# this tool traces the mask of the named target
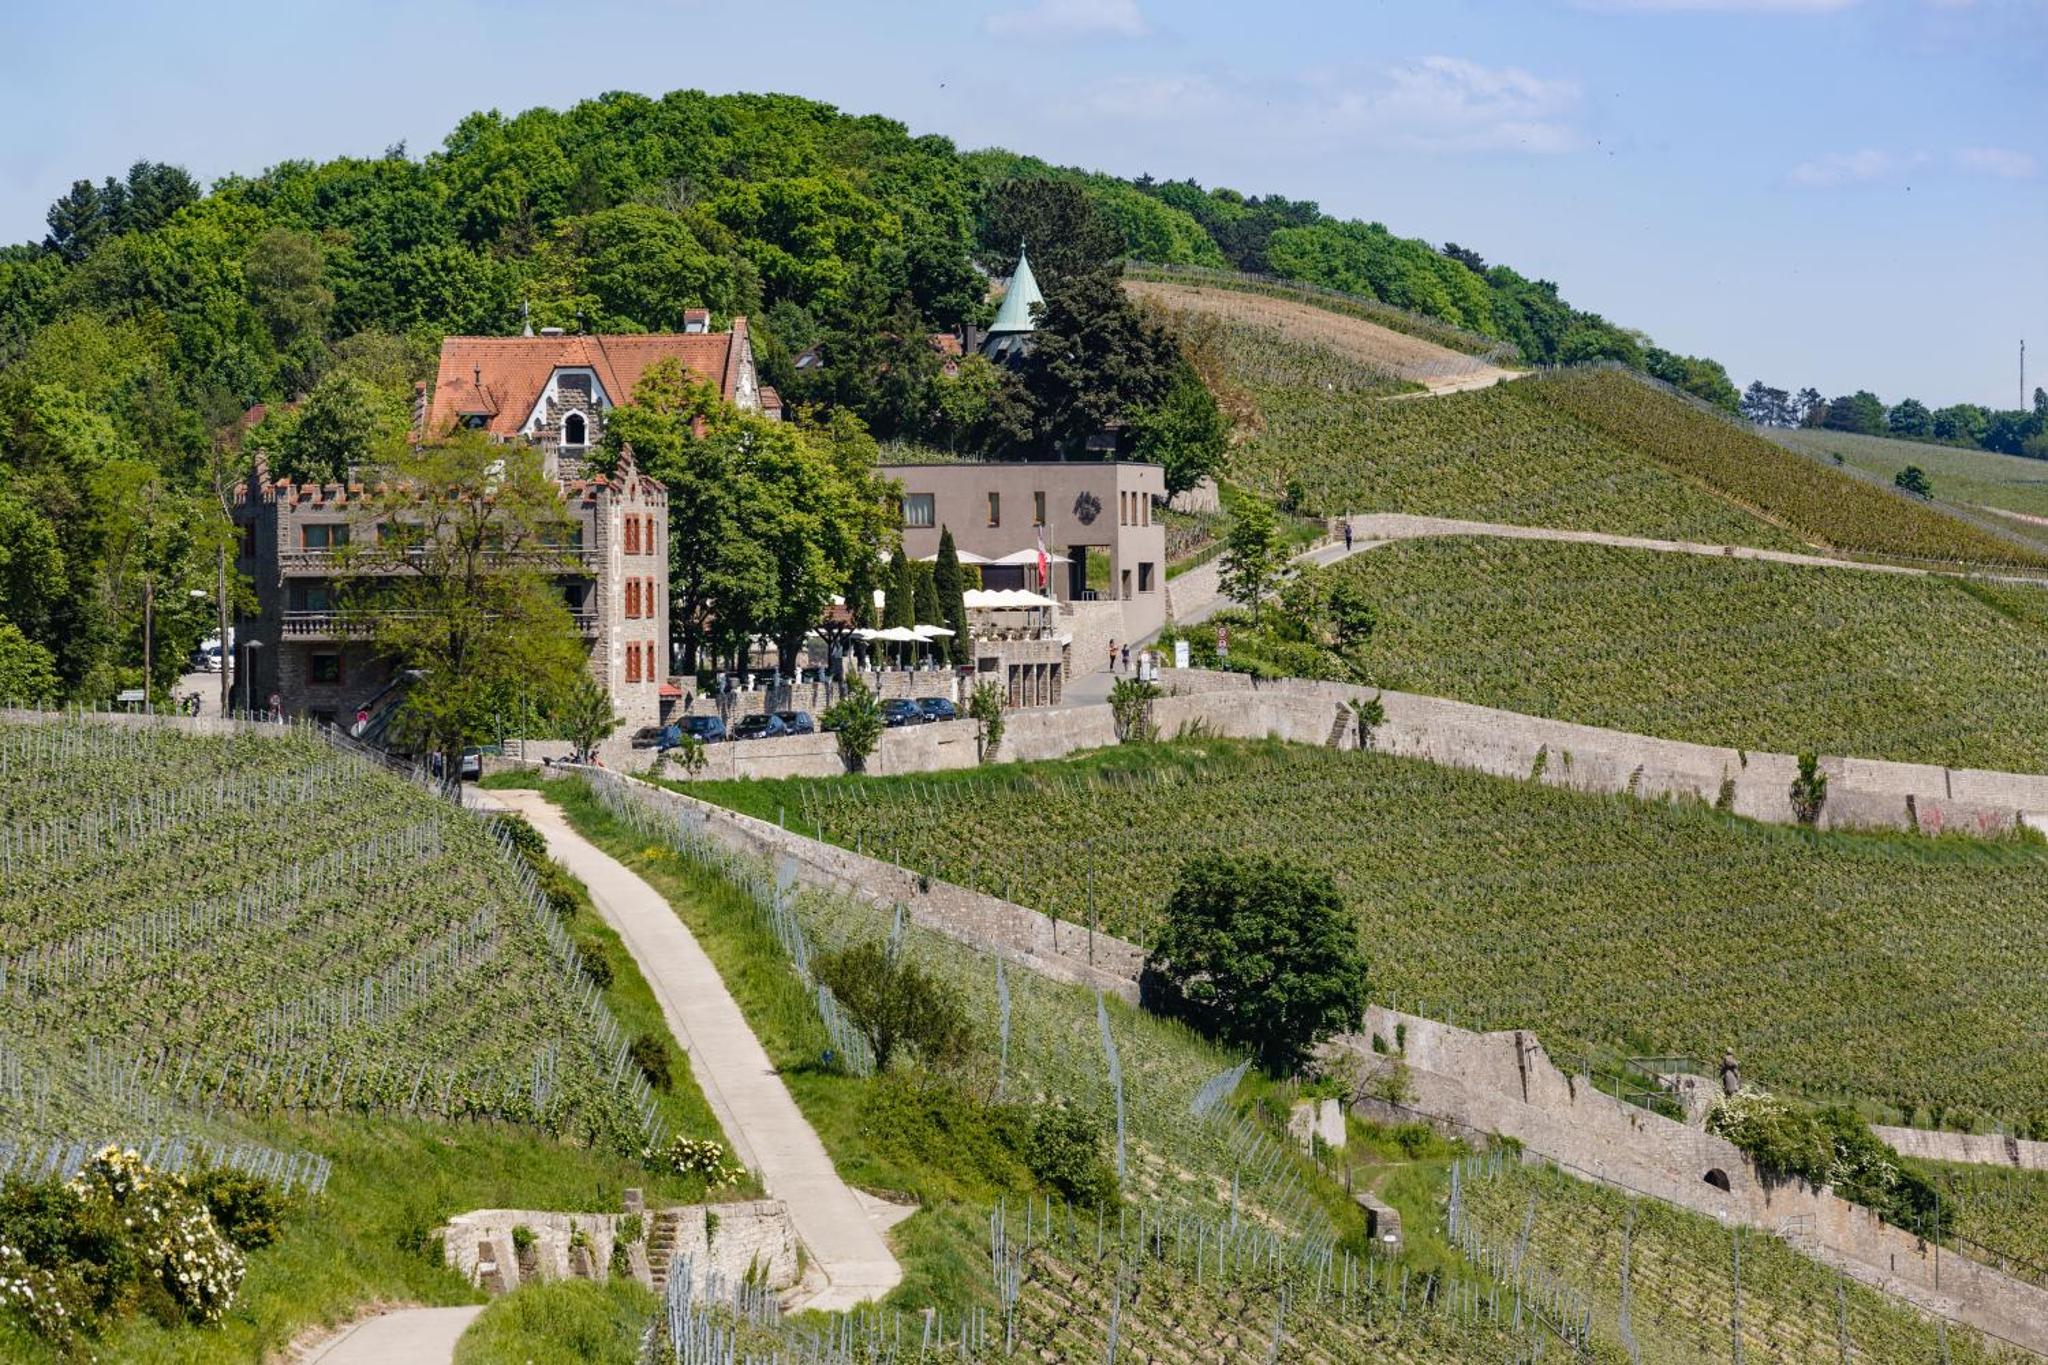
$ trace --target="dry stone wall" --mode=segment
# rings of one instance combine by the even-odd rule
[[[606,1279],[621,1223],[629,1215],[492,1209],[456,1215],[443,1230],[444,1262],[475,1285],[509,1293],[523,1282],[581,1278]],[[752,1276],[778,1290],[797,1283],[799,1268],[796,1239],[786,1207],[777,1200],[758,1200],[680,1207],[641,1214],[642,1237],[633,1247],[643,1249],[657,1220],[673,1225],[673,1256],[690,1256],[695,1287],[701,1292],[714,1274],[731,1284]],[[532,1239],[524,1255],[515,1250],[515,1232],[523,1227]],[[637,1276],[647,1268],[644,1254],[631,1258]],[[579,1253],[574,1245],[580,1236],[586,1247]]]

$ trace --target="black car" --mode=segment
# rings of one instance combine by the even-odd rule
[[[918,698],[917,705],[929,721],[938,722],[957,720],[959,715],[954,703],[949,699],[937,697]]]
[[[653,749],[657,751],[666,751],[680,743],[683,728],[675,723],[661,726],[649,726],[635,732],[631,741],[631,747],[638,749]]]
[[[783,736],[787,730],[780,718],[772,713],[756,713],[740,718],[733,729],[732,736],[735,740],[761,739]]]
[[[689,716],[683,722],[683,733],[702,743],[712,743],[724,740],[727,736],[726,728],[722,720],[715,716]]]
[[[810,713],[802,711],[782,711],[775,713],[783,723],[786,733],[793,735],[806,735],[815,733],[817,728]]]
[[[915,701],[901,698],[883,701],[882,708],[884,722],[887,727],[897,727],[929,723],[929,718]]]

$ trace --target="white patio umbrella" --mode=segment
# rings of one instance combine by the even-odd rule
[[[1037,564],[1040,552],[1035,548],[1027,548],[984,562],[998,566],[1031,566]],[[1064,564],[1072,562],[1069,558],[1054,552],[1046,551],[1046,558],[1049,563]]]
[[[956,549],[956,560],[963,565],[982,565],[991,562],[986,557],[970,551]],[[929,555],[918,557],[917,562],[928,562],[935,563],[939,557],[935,552]]]
[[[938,637],[949,637],[955,634],[953,630],[932,624],[921,623],[911,628],[914,634],[922,640]]]

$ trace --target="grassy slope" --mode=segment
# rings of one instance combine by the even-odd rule
[[[1947,563],[2048,565],[2048,549],[2008,540],[1949,516],[1933,506],[1850,477],[1782,449],[1748,429],[1612,370],[1565,372],[1511,387],[1514,396],[1554,419],[1604,437],[1819,543],[1843,552]]]
[[[1256,343],[1256,338],[1239,334],[1228,350],[1231,379],[1251,394],[1261,419],[1259,429],[1231,453],[1231,478],[1264,495],[1277,498],[1296,485],[1309,509],[1332,514],[1385,511],[1787,549],[1807,548],[1803,542],[1631,451],[1515,397],[1516,384],[1436,398],[1383,402],[1356,380],[1356,367],[1327,352]]]
[[[493,1302],[465,1333],[456,1350],[455,1365],[530,1365],[537,1361],[574,1361],[600,1365],[638,1365],[642,1331],[657,1309],[653,1295],[630,1279],[599,1284],[583,1281],[545,1283],[527,1287]]]
[[[2035,1041],[2048,1022],[2039,964],[2048,941],[2037,907],[2048,900],[2048,855],[2033,845],[1801,832],[1680,806],[1595,797],[1403,759],[1276,744],[1215,741],[1101,751],[1072,760],[905,778],[696,784],[692,793],[809,831],[820,820],[831,838],[1055,913],[1142,940],[1151,932],[1180,860],[1204,849],[1289,855],[1331,870],[1360,917],[1377,997],[1481,1027],[1535,1027],[1560,1059],[1603,1045],[1638,1054],[1715,1055],[1732,1045],[1764,1084],[1871,1103],[1964,1106],[2016,1116],[2043,1106],[2048,1065]]]
[[[334,1160],[334,1176],[323,1199],[295,1211],[279,1244],[250,1253],[248,1274],[236,1305],[219,1328],[169,1331],[142,1319],[123,1324],[102,1343],[102,1357],[136,1365],[252,1365],[309,1326],[345,1321],[367,1304],[386,1302],[449,1304],[479,1301],[466,1281],[442,1265],[431,1231],[453,1214],[477,1208],[518,1207],[563,1211],[616,1209],[626,1186],[641,1186],[655,1204],[694,1202],[703,1196],[701,1181],[662,1176],[620,1156],[562,1145],[517,1128],[338,1118],[249,1122],[251,1135],[284,1147],[319,1151]],[[8,1318],[0,1317],[0,1358],[29,1365],[53,1364],[60,1358]]]
[[[1378,626],[1363,659],[1366,677],[1387,687],[1664,737],[1764,750],[1824,752],[1969,767],[2048,772],[2048,706],[2034,682],[2048,665],[2048,594],[2039,590],[1560,543],[1448,539],[1390,544],[1334,569],[1362,586],[1378,612]]]
[[[1816,429],[1793,429],[1769,431],[1768,439],[1806,454],[1823,458],[1840,457],[1846,463],[1889,480],[1911,464],[1928,473],[1936,498],[2048,518],[2048,462],[1986,451]],[[2048,528],[2034,528],[2047,535]]]

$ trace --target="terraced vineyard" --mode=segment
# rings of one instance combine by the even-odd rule
[[[1230,334],[1231,377],[1253,396],[1261,427],[1232,451],[1231,479],[1270,498],[1296,492],[1304,509],[1321,514],[1385,511],[1794,550],[1810,548],[1804,542],[1666,471],[1660,465],[1515,396],[1524,381],[1474,392],[1410,401],[1381,401],[1371,386],[1372,373],[1339,353],[1241,327]]]
[[[1845,552],[1945,563],[2048,565],[2048,548],[2033,548],[1979,529],[1913,499],[1834,472],[1813,461],[1794,456],[1745,428],[1613,370],[1566,371],[1514,386],[1514,395],[1540,411],[1562,418],[1769,517],[1817,543]]]
[[[1764,432],[1768,440],[1817,459],[1840,460],[1888,481],[1909,465],[1917,465],[1928,474],[1936,499],[2048,519],[2048,462],[1995,452],[1818,429],[1789,429]],[[2015,527],[2037,539],[2048,538],[2048,525],[2015,522]]]
[[[1764,1084],[1817,1096],[1849,1096],[1926,1115],[1935,1103],[2017,1118],[2042,1107],[2048,1088],[2048,975],[2048,854],[2033,846],[1809,833],[1733,819],[1702,809],[1602,798],[1381,755],[1259,743],[1206,741],[1107,751],[1075,760],[921,777],[694,784],[697,794],[1088,925],[1144,942],[1184,859],[1204,849],[1288,854],[1329,870],[1357,912],[1378,1000],[1474,1027],[1533,1027],[1564,1063],[1586,1048],[1622,1047],[1635,1054],[1712,1055],[1731,1045]]]
[[[1975,1362],[2027,1358],[1961,1329],[1947,1331],[1898,1302],[1835,1274],[1776,1238],[1749,1231],[1735,1233],[1706,1218],[1544,1170],[1485,1160],[1467,1160],[1458,1189],[1463,1245],[1487,1248],[1510,1280],[1562,1281],[1586,1301],[1595,1340],[1626,1360],[1630,1338],[1647,1365],[1734,1361],[1738,1338],[1743,1361]]]
[[[1914,1164],[1939,1186],[1954,1232],[1973,1243],[2026,1259],[2030,1264],[2014,1272],[2037,1283],[2048,1283],[2048,1172],[1997,1166],[1923,1162]]]
[[[1404,542],[1376,549],[1332,569],[1361,586],[1378,613],[1378,626],[1362,658],[1367,680],[1381,686],[1635,732],[1749,749],[1819,752],[2002,770],[2048,771],[2048,702],[2034,682],[2048,666],[2048,592],[2035,589],[1560,543],[1476,538]]]
[[[252,1111],[367,1112],[512,1120],[625,1151],[649,1142],[656,1110],[636,1072],[630,1082],[619,1035],[555,913],[544,908],[480,821],[407,781],[307,737],[282,734],[219,739],[69,720],[0,725],[0,984],[9,1020],[0,1090],[0,1129],[12,1135],[134,1131],[179,1105]]]

